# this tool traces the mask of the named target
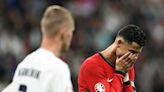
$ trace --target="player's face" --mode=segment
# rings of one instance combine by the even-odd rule
[[[68,27],[65,31],[65,36],[63,40],[62,52],[64,52],[68,50],[70,46],[73,34],[74,29],[74,25],[72,25],[68,26]]]
[[[132,42],[131,44],[126,42],[122,43],[121,43],[117,49],[116,52],[116,56],[119,58],[125,54],[125,53],[130,52],[134,54],[140,55],[138,54],[142,51],[142,47],[137,44],[138,43]]]

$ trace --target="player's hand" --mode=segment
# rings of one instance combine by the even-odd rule
[[[133,66],[137,59],[137,55],[129,52],[128,52],[121,57],[116,59],[115,69],[121,71],[125,72],[129,71],[132,66]]]

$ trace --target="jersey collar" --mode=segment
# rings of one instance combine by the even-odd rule
[[[98,53],[105,62],[112,67],[115,68],[114,64],[113,64],[109,61],[99,52],[100,53]]]

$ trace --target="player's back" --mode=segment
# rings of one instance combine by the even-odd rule
[[[69,77],[69,72],[67,64],[66,64],[61,60],[56,57],[50,52],[46,50],[42,49],[38,49],[38,50],[29,55],[19,64],[17,68],[14,76],[13,81],[8,88],[4,92],[42,92],[67,92],[63,90],[65,86],[71,89],[72,86],[69,78],[70,76]],[[64,73],[68,75],[64,77],[68,77],[68,78],[62,78],[64,75]],[[65,83],[63,82],[64,80],[65,82]],[[12,91],[9,91],[10,90]]]

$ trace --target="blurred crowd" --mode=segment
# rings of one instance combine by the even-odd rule
[[[109,46],[112,42],[118,30],[122,27],[128,24],[135,24],[141,27],[146,33],[148,41],[135,66],[136,74],[136,85],[138,89],[138,92],[164,92],[164,36],[164,0],[0,0],[0,91],[9,83],[12,81],[13,75],[18,63],[22,61],[25,56],[39,47],[41,38],[40,25],[40,20],[44,11],[46,7],[53,4],[57,4],[65,7],[71,11],[75,19],[76,23],[76,28],[72,42],[71,48],[66,54],[61,57],[64,60],[70,65],[72,80],[74,87],[75,92],[77,92],[77,78],[80,66],[83,61],[89,56],[104,49]]]

